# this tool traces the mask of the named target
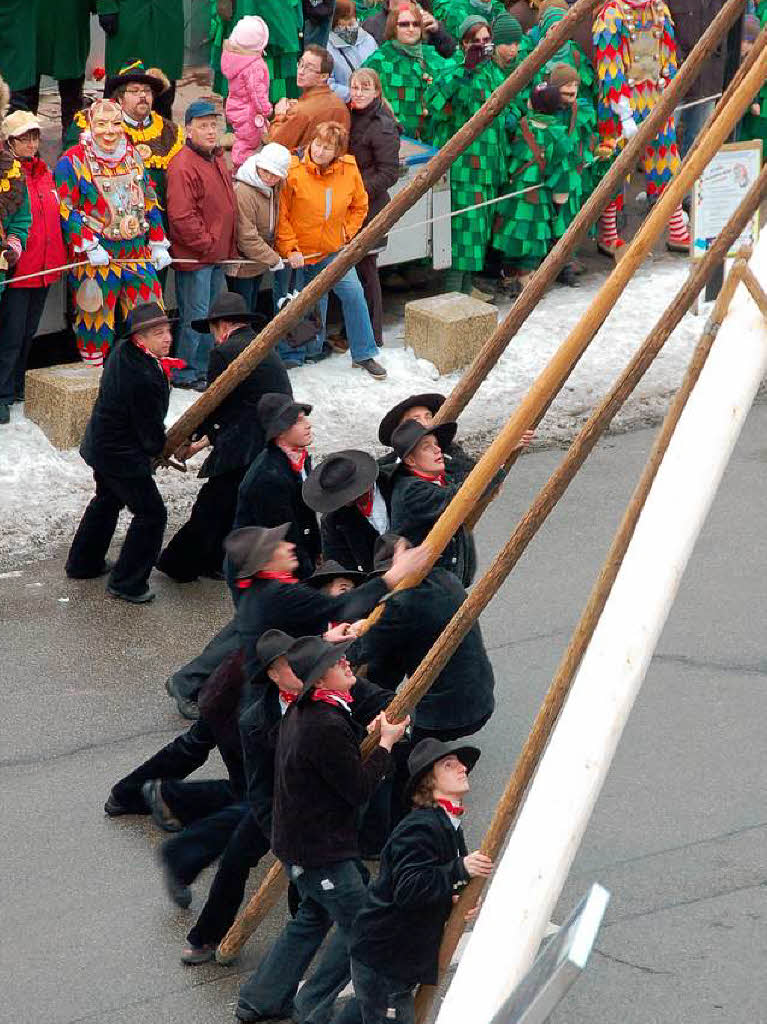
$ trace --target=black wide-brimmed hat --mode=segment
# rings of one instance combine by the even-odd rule
[[[122,86],[135,83],[149,85],[152,90],[155,99],[165,91],[163,83],[159,77],[148,74],[146,68],[141,60],[136,59],[126,64],[120,68],[116,75],[107,78],[104,88],[104,98],[108,99],[112,97],[115,91]]]
[[[411,396],[405,399],[389,410],[380,422],[378,433],[379,441],[386,446],[391,446],[391,438],[403,415],[409,410],[416,407],[427,407],[434,416],[446,400],[444,395],[437,393],[425,393]]]
[[[261,635],[256,645],[256,653],[262,668],[266,668],[278,658],[287,654],[295,642],[294,638],[278,629],[269,629]]]
[[[278,546],[285,538],[290,528],[290,522],[271,528],[249,526],[233,530],[224,541],[224,547],[233,569],[236,579],[246,579],[254,575],[268,563]]]
[[[446,743],[431,737],[421,740],[412,750],[407,761],[409,777],[404,790],[404,800],[410,800],[413,792],[418,783],[425,773],[431,769],[435,763],[450,755],[456,755],[470,773],[480,756],[480,748],[460,743]]]
[[[259,401],[257,408],[257,414],[267,442],[279,434],[287,430],[296,423],[301,412],[308,416],[311,412],[313,406],[303,403],[295,402],[291,396],[280,393],[265,393]]]
[[[363,581],[366,575],[363,571],[348,569],[333,559],[325,561],[309,578],[302,581],[305,585],[320,588],[338,578],[348,579],[356,584]]]
[[[171,325],[177,321],[178,317],[169,317],[158,301],[150,301],[136,306],[129,312],[125,319],[121,338],[128,338],[134,333],[162,325]]]
[[[299,702],[304,700],[311,691],[315,683],[324,675],[326,671],[343,658],[354,640],[345,641],[338,643],[330,643],[317,636],[307,636],[296,639],[288,654],[288,661],[294,673],[304,684],[304,688],[299,698]]]
[[[313,511],[323,514],[331,512],[349,503],[366,493],[378,478],[379,468],[375,460],[367,453],[357,450],[344,450],[327,456],[308,476],[302,487],[302,495],[305,502]]]
[[[223,320],[252,324],[260,330],[268,323],[268,319],[262,314],[250,311],[244,297],[238,293],[223,289],[213,301],[206,317],[191,321],[191,328],[199,333],[209,333],[211,322]]]
[[[452,442],[457,431],[457,423],[449,422],[431,427],[425,427],[414,420],[407,420],[398,426],[394,431],[391,437],[391,444],[399,460],[403,461],[406,457],[424,437],[431,435],[435,436],[443,452]]]
[[[395,551],[398,544],[403,541],[408,547],[411,546],[409,541],[397,534],[390,532],[378,537],[374,543],[373,558],[373,570],[371,576],[381,576],[391,568]]]

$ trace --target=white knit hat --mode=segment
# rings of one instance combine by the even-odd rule
[[[287,176],[291,160],[290,150],[278,143],[268,143],[253,157],[254,161],[257,167],[272,173],[284,180]]]

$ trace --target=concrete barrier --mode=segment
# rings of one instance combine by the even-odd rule
[[[80,444],[98,392],[102,369],[81,364],[66,364],[27,371],[25,379],[25,416],[40,427],[52,445],[60,449],[70,449]]]
[[[409,302],[405,307],[405,344],[413,349],[416,355],[431,361],[441,374],[446,374],[468,365],[475,357],[484,343],[496,329],[498,314],[496,308],[461,293],[452,292]]]

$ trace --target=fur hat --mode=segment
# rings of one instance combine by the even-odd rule
[[[264,19],[256,15],[249,15],[241,18],[229,36],[229,42],[239,49],[252,50],[263,52],[269,41],[269,28]]]
[[[4,119],[9,109],[11,92],[10,88],[2,77],[0,75],[0,122]]]
[[[577,70],[565,63],[558,63],[552,69],[548,79],[548,84],[555,88],[560,88],[566,85],[574,83],[580,83],[580,76]]]

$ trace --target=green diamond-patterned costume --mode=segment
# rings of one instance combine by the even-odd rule
[[[435,127],[434,145],[442,146],[462,127],[505,79],[504,73],[492,61],[484,61],[471,72],[465,67],[464,58],[460,53],[434,82],[427,95],[427,105]],[[504,116],[500,115],[456,160],[450,168],[451,205],[454,211],[496,198],[505,180],[509,149]],[[486,206],[452,218],[452,266],[453,270],[471,273],[483,269],[490,236],[494,208]]]
[[[434,126],[429,115],[426,93],[432,82],[450,63],[440,56],[432,46],[422,46],[406,47],[394,40],[388,40],[365,61],[363,66],[375,70],[380,76],[384,96],[392,108],[395,118],[401,125],[406,136],[428,142],[432,142]]]
[[[556,205],[553,199],[554,193],[566,193],[574,157],[571,141],[557,115],[546,115],[529,111],[521,118],[511,145],[508,192],[517,192],[534,186],[535,191],[516,196],[498,205],[492,227],[492,245],[524,269],[533,269],[544,259],[555,240]]]
[[[582,98],[590,100],[595,106],[597,97],[596,82],[596,75],[593,65],[584,51],[576,42],[568,40],[562,46],[533,78],[533,86],[545,81],[553,68],[558,64],[564,63],[578,71],[580,79],[580,91]],[[537,45],[549,29],[564,18],[566,12],[557,8],[550,8],[544,14],[543,19],[528,32],[522,41],[525,45],[525,57]]]
[[[505,13],[504,5],[498,0],[434,0],[433,7],[434,17],[443,24],[446,29],[456,40],[460,40],[460,27],[465,18],[471,15],[478,15],[486,19],[489,25],[497,15]]]
[[[595,161],[595,151],[599,140],[596,133],[596,109],[591,99],[578,97],[575,107],[564,109],[555,116],[564,128],[570,142],[571,152],[565,169],[567,177],[566,186],[562,190],[569,194],[566,202],[556,207],[554,222],[554,232],[556,239],[563,235],[582,206],[588,199],[595,186],[592,174],[592,167]]]
[[[213,90],[226,99],[228,92],[228,80],[220,73],[222,44],[229,36],[239,20],[246,15],[257,15],[263,18],[269,29],[269,42],[264,56],[270,75],[270,99],[273,104],[283,97],[296,98],[300,95],[296,83],[297,62],[301,51],[301,40],[299,34],[303,29],[303,12],[301,0],[234,0],[232,19],[224,20],[218,13],[216,0],[210,0],[211,13],[210,32],[210,64],[214,73]]]

